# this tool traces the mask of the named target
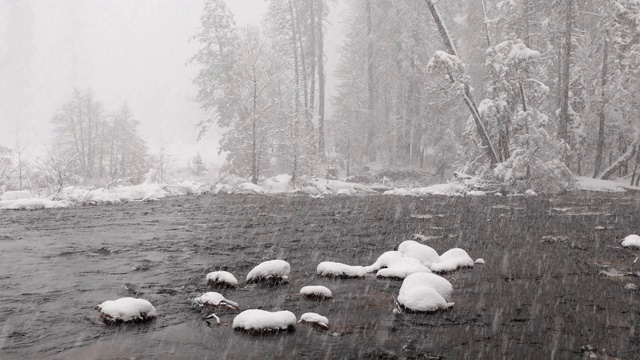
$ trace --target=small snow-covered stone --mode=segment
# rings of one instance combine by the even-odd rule
[[[620,242],[621,246],[626,247],[640,247],[640,236],[633,234],[626,237]]]
[[[376,261],[372,265],[364,267],[367,272],[373,272],[385,267],[389,267],[393,263],[402,259],[405,256],[401,252],[397,251],[387,251],[378,257]]]
[[[438,310],[451,308],[455,304],[452,302],[448,302],[434,289],[428,286],[420,285],[419,286],[405,287],[406,286],[401,287],[397,301],[404,307],[413,311],[420,312],[433,312]]]
[[[193,301],[197,304],[201,306],[225,306],[237,309],[239,307],[237,303],[229,300],[219,293],[215,292],[207,292],[200,296],[195,298]]]
[[[398,245],[398,251],[405,256],[415,258],[421,261],[425,266],[430,267],[434,263],[438,262],[440,258],[437,252],[432,248],[426,245],[417,242],[412,240],[407,240]]]
[[[310,312],[302,315],[299,320],[298,323],[306,323],[310,324],[317,325],[323,328],[328,328],[329,322],[327,318],[326,317],[316,313]]]
[[[484,265],[485,264],[485,260],[481,258],[479,258],[475,260],[474,263],[476,264],[480,264]]]
[[[638,288],[638,286],[632,283],[629,283],[625,284],[624,288],[627,290],[637,290]]]
[[[290,267],[289,263],[283,260],[269,260],[261,263],[252,269],[248,274],[246,278],[246,282],[273,281],[278,282],[283,281],[287,281],[290,271]]]
[[[213,285],[224,285],[233,287],[237,286],[238,282],[234,275],[226,271],[216,271],[214,272],[210,272],[206,277],[208,284]]]
[[[413,239],[413,240],[427,241],[428,241],[429,238],[426,236],[422,234],[417,234],[417,233],[412,235]],[[414,217],[413,215],[412,217]]]
[[[451,299],[453,288],[450,282],[445,278],[435,274],[429,273],[413,273],[415,274],[408,275],[403,281],[401,288],[407,289],[422,286],[426,286],[432,288],[436,291],[446,300]]]
[[[300,295],[302,295],[307,297],[326,298],[332,298],[332,294],[331,290],[324,286],[304,286],[300,291]]]
[[[466,267],[473,267],[474,263],[473,259],[469,256],[465,250],[458,248],[454,248],[447,251],[440,256],[440,261],[435,263],[430,266],[431,270],[435,272],[444,272],[453,271],[459,268]]]
[[[404,279],[409,275],[415,273],[422,272],[431,273],[430,269],[424,265],[423,265],[421,261],[415,258],[409,257],[404,257],[392,263],[386,268],[379,270],[376,274],[377,277],[386,278],[391,278]]]
[[[289,311],[281,311],[273,312],[257,309],[250,309],[242,312],[235,317],[232,324],[233,329],[238,330],[243,330],[251,332],[262,332],[277,331],[293,329],[297,321],[296,315]]]
[[[101,317],[108,323],[128,322],[137,321],[146,321],[156,317],[156,310],[150,302],[144,299],[127,297],[114,300],[108,300],[96,306],[96,309],[101,313]]]
[[[530,189],[529,189],[527,190],[526,190],[524,195],[528,197],[538,196],[537,195],[537,194],[534,190]]]
[[[366,271],[363,266],[353,266],[340,263],[336,262],[327,261],[319,263],[317,267],[316,274],[320,276],[333,277],[350,278],[365,277]]]

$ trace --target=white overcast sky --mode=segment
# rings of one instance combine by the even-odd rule
[[[199,29],[203,0],[0,0],[0,60],[12,62],[12,54],[7,52],[8,33],[6,29],[11,1],[28,2],[33,13],[33,38],[34,54],[29,63],[29,81],[0,80],[0,143],[11,147],[15,146],[16,128],[22,141],[35,149],[51,139],[50,117],[69,98],[73,88],[93,88],[98,98],[110,109],[116,109],[126,101],[141,124],[140,131],[153,153],[161,140],[170,143],[175,156],[192,157],[198,149],[210,162],[217,157],[217,141],[221,135],[219,130],[213,131],[197,145],[195,124],[205,117],[193,99],[197,90],[192,84],[195,68],[186,65],[187,59],[197,51],[199,44],[188,40]],[[264,0],[227,0],[228,5],[234,14],[238,25],[259,22],[267,8]],[[331,73],[337,60],[335,51],[340,38],[338,28],[327,23],[328,91],[330,96],[334,85]],[[332,23],[336,13],[328,20]]]

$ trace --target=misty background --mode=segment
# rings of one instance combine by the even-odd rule
[[[97,98],[108,108],[117,108],[126,103],[139,123],[140,136],[147,144],[150,153],[157,153],[161,143],[165,143],[174,163],[180,167],[198,152],[209,165],[219,166],[224,159],[217,153],[222,130],[213,127],[198,143],[195,125],[206,117],[198,103],[193,100],[197,91],[192,82],[197,69],[186,62],[198,51],[199,43],[190,40],[201,26],[200,20],[205,0],[102,1],[94,0],[0,0],[0,145],[14,148],[18,139],[28,157],[44,152],[44,145],[51,141],[53,113],[70,98],[73,89],[93,89]],[[325,51],[327,55],[327,98],[333,96],[336,81],[332,75],[338,59],[337,49],[342,40],[340,25],[341,4],[334,3],[326,25]],[[269,4],[262,0],[234,0],[227,3],[238,25],[260,24]],[[332,106],[327,102],[327,117],[331,118]]]

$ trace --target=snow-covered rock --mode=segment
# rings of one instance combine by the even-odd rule
[[[24,199],[10,200],[6,200],[0,201],[0,210],[32,210],[43,209],[62,208],[67,208],[70,204],[65,201],[57,201],[39,198],[22,198]]]
[[[31,199],[34,197],[31,192],[24,190],[20,191],[9,191],[5,192],[2,196],[2,200],[5,201],[10,200],[27,199]]]
[[[200,306],[213,306],[215,307],[224,306],[237,309],[240,308],[236,302],[226,299],[222,294],[215,292],[207,292],[198,297],[196,297],[193,301]]]
[[[221,285],[233,287],[237,286],[238,282],[234,275],[226,271],[215,271],[207,274],[206,278],[208,284],[212,285],[216,285],[220,286]]]
[[[305,186],[297,191],[297,192],[316,196],[321,195],[321,193],[317,188],[309,186]]]
[[[537,196],[537,194],[534,190],[530,189],[529,189],[525,191],[525,196],[530,197]]]
[[[429,273],[413,273],[415,274],[408,275],[403,281],[401,288],[407,288],[405,289],[413,288],[421,286],[426,286],[431,288],[438,292],[445,300],[450,300],[453,290],[451,283],[445,278],[435,274]]]
[[[288,174],[281,174],[279,175],[265,179],[262,183],[265,190],[271,193],[284,193],[289,192],[293,190],[291,182],[292,176]]]
[[[293,329],[297,321],[296,315],[289,311],[279,311],[273,312],[257,309],[250,309],[242,312],[235,317],[232,324],[233,329],[238,330],[242,330],[252,332],[265,332],[286,330]]]
[[[399,188],[395,188],[397,189],[388,190],[383,193],[383,195],[387,195],[404,196],[417,196],[412,189]]]
[[[96,306],[96,310],[99,311],[103,320],[108,323],[130,322],[137,321],[144,321],[152,319],[156,317],[156,310],[152,304],[147,300],[127,297],[114,300],[108,300]]]
[[[336,195],[353,195],[356,193],[354,189],[350,188],[341,188],[337,190]]]
[[[458,248],[454,248],[447,251],[440,256],[440,261],[433,263],[430,267],[432,271],[437,272],[444,272],[453,271],[459,268],[468,267],[473,267],[474,263],[473,259],[469,256],[465,250]]]
[[[340,263],[336,262],[326,261],[319,263],[316,270],[316,274],[319,276],[348,278],[365,277],[366,271],[363,266],[353,266]]]
[[[402,279],[406,278],[410,274],[422,272],[431,273],[431,270],[427,267],[419,260],[415,258],[411,257],[404,257],[392,263],[386,268],[379,270],[376,274],[377,277],[386,278],[393,278]]]
[[[302,314],[298,323],[306,323],[316,325],[323,328],[328,328],[329,322],[327,318],[327,317],[321,315],[316,313],[311,312]]]
[[[475,264],[479,264],[483,265],[485,264],[485,260],[481,258],[479,258],[474,261]]]
[[[621,246],[626,247],[636,247],[636,248],[640,247],[640,236],[633,234],[626,237],[620,242]]]
[[[381,269],[385,267],[389,267],[393,263],[402,259],[405,256],[401,252],[397,251],[387,251],[378,257],[376,261],[370,266],[365,266],[366,272],[370,273]]]
[[[332,294],[331,290],[324,286],[318,286],[320,285],[316,286],[304,286],[300,291],[300,295],[307,297],[318,298],[332,298]]]
[[[486,193],[484,191],[476,190],[472,190],[468,192],[465,194],[468,196],[486,196]]]
[[[424,245],[412,240],[407,240],[398,245],[398,251],[405,256],[415,258],[421,261],[425,266],[430,267],[432,263],[438,262],[440,258],[437,252],[432,248],[426,245]]]
[[[417,312],[433,312],[438,310],[451,308],[454,304],[453,302],[448,302],[433,288],[426,286],[419,286],[405,287],[404,283],[400,290],[397,300],[404,308]]]
[[[402,188],[385,191],[383,195],[417,196],[439,195],[444,196],[463,196],[467,192],[467,188],[463,185],[455,183],[449,183],[447,184],[441,184],[433,185],[428,187],[408,189],[402,189]]]
[[[265,194],[265,189],[262,187],[253,183],[245,182],[236,186],[235,190],[234,191],[235,194]]]
[[[287,281],[290,271],[290,267],[289,263],[283,260],[269,260],[261,263],[252,269],[248,274],[246,278],[246,282],[260,282],[258,281],[276,282]]]
[[[632,283],[628,283],[624,285],[624,289],[629,290],[637,290],[638,288],[638,286]]]

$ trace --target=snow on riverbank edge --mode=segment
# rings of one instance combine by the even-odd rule
[[[307,178],[297,189],[291,186],[291,176],[283,174],[263,180],[257,185],[237,179],[223,183],[208,184],[194,181],[184,181],[165,184],[149,184],[129,185],[91,189],[76,187],[66,187],[56,194],[45,197],[34,197],[24,191],[11,191],[4,193],[0,202],[0,210],[30,210],[54,208],[64,208],[75,205],[100,205],[139,201],[153,201],[168,197],[206,194],[233,194],[250,195],[305,194],[313,197],[379,194],[401,196],[442,196],[457,197],[486,195],[478,189],[483,187],[477,178],[467,178],[463,180],[417,188],[391,188],[380,185],[368,185],[343,181],[317,178]],[[602,180],[585,177],[575,177],[576,189],[584,191],[618,193],[640,191],[640,187],[633,187],[617,181]],[[534,196],[535,192],[531,190],[527,195]]]

